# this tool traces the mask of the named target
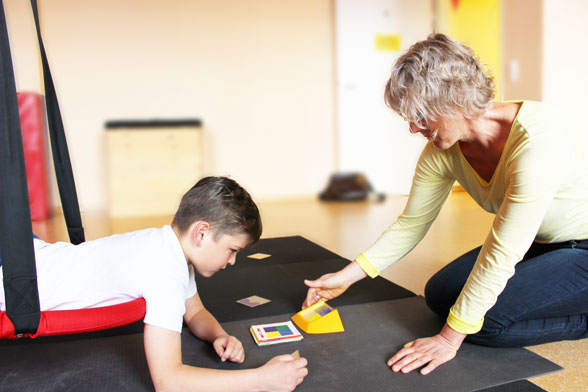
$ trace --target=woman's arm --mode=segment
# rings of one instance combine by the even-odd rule
[[[407,254],[424,236],[441,209],[451,190],[454,180],[448,172],[446,163],[439,156],[440,152],[436,151],[429,143],[425,148],[419,159],[413,180],[410,194],[404,211],[397,219],[377,240],[371,247],[356,258],[354,262],[338,272],[324,275],[315,281],[304,281],[309,288],[303,307],[309,306],[321,299],[332,299],[342,294],[351,285],[367,276],[375,277],[383,270]]]
[[[429,142],[423,151],[418,161],[407,203],[402,213],[389,228],[385,230],[375,242],[365,251],[355,259],[371,278],[378,276],[380,272],[387,268],[410,252],[423,238],[438,215],[449,195],[455,179],[450,170],[451,152],[436,150]]]
[[[565,173],[566,161],[565,156],[554,161],[548,157],[558,150],[558,141],[552,140],[544,135],[538,135],[521,143],[506,165],[505,193],[503,199],[471,273],[460,295],[451,310],[447,321],[450,326],[457,331],[468,334],[477,333],[482,327],[484,314],[495,304],[498,297],[515,271],[516,264],[522,259],[534,240],[538,232]]]

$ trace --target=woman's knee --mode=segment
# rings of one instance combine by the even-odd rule
[[[504,333],[505,329],[504,326],[490,320],[486,319],[482,328],[479,332],[475,334],[469,335],[466,340],[471,343],[484,346],[495,347],[518,347],[519,345],[514,342],[510,342],[505,339]]]
[[[448,298],[446,291],[442,288],[445,286],[443,281],[436,279],[436,274],[427,282],[424,290],[425,296],[425,300],[427,305],[431,310],[437,314],[442,317],[447,317],[450,308],[454,303],[456,298]]]
[[[449,312],[449,308],[455,303],[472,269],[480,250],[480,246],[463,255],[453,261],[444,267],[429,279],[425,287],[425,296],[427,303],[432,310],[441,315],[445,315]]]
[[[457,271],[461,267],[454,265],[455,262],[448,265],[431,277],[427,282],[424,289],[426,302],[431,310],[443,317],[447,316],[451,307],[456,301],[459,295],[462,290],[470,271],[465,272]]]

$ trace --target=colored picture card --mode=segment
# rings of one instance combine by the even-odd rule
[[[245,305],[249,307],[255,307],[267,303],[271,302],[271,300],[255,295],[248,297],[235,301],[241,304]]]
[[[314,321],[324,316],[329,313],[333,310],[330,306],[323,302],[324,303],[318,303],[307,310],[302,312],[303,317],[310,322]]]
[[[254,339],[259,346],[296,341],[301,340],[303,337],[291,321],[285,322],[268,324],[256,325],[251,326],[250,331]]]

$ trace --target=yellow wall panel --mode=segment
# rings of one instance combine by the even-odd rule
[[[488,66],[495,80],[495,90],[497,99],[501,97],[502,72],[501,49],[501,0],[438,0],[438,31],[448,35],[457,40],[465,43],[473,49],[483,63]]]

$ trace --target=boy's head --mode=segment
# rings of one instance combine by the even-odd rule
[[[248,236],[251,244],[258,241],[262,232],[262,226],[259,211],[250,194],[235,181],[226,177],[210,177],[201,178],[191,189],[184,194],[171,225],[178,230],[181,235],[185,234],[192,224],[198,221],[208,222],[216,238],[222,235],[239,235],[244,234]]]
[[[211,276],[220,269],[224,269],[229,264],[234,264],[238,251],[255,242],[260,238],[262,230],[261,219],[258,209],[248,192],[231,179],[224,177],[207,177],[202,179],[184,195],[172,222],[172,227],[178,236],[184,253],[188,262],[193,265],[198,273],[206,277]]]

